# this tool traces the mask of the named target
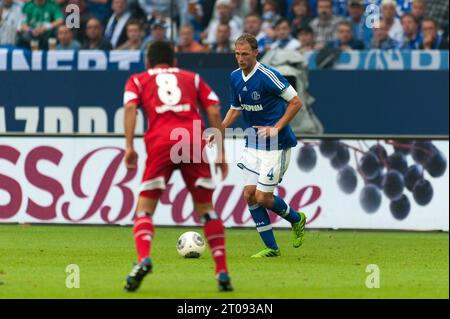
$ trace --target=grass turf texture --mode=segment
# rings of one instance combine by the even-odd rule
[[[178,256],[175,246],[178,237],[183,231],[194,230],[202,233],[201,228],[157,228],[153,247],[154,273],[147,276],[138,293],[127,293],[122,290],[125,277],[131,269],[131,262],[136,258],[130,227],[4,225],[0,225],[0,298],[449,298],[449,234],[443,233],[336,231],[307,231],[304,244],[300,249],[294,249],[291,245],[291,232],[287,230],[275,230],[282,253],[281,258],[252,259],[248,257],[262,248],[258,234],[253,229],[228,229],[226,235],[230,270],[235,292],[218,293],[213,273],[213,265],[209,251],[199,259],[184,259]],[[368,289],[365,285],[367,264],[378,264],[380,272],[380,289]],[[80,289],[66,289],[66,267],[70,264],[77,264],[80,268]]]

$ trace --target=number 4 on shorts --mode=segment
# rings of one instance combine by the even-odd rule
[[[273,168],[268,172],[267,177],[269,177],[269,180],[272,181],[273,181],[274,173],[273,175],[274,168]]]

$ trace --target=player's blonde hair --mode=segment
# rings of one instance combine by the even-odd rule
[[[239,43],[248,43],[253,51],[258,49],[258,43],[254,35],[247,33],[245,33],[238,37],[239,38],[235,41],[235,45]]]

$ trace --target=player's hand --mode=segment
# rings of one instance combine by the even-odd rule
[[[257,132],[258,137],[272,137],[278,135],[279,132],[278,128],[274,127],[266,126],[253,126],[254,129],[255,127],[258,131]]]
[[[138,155],[136,151],[132,148],[127,148],[125,154],[124,159],[125,165],[128,170],[135,170],[137,167],[137,163]]]
[[[208,146],[208,147],[212,148],[215,143],[215,136],[216,135],[212,134],[210,135],[209,135],[206,139]]]
[[[218,173],[218,169],[220,169],[222,176],[221,181],[225,180],[228,175],[228,164],[224,155],[222,156],[218,156],[216,160],[215,161],[215,171],[216,175]]]

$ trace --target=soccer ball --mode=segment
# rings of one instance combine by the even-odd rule
[[[178,252],[182,257],[189,258],[198,258],[204,253],[205,249],[205,242],[202,236],[196,232],[190,231],[182,234],[178,239],[176,247]]]

